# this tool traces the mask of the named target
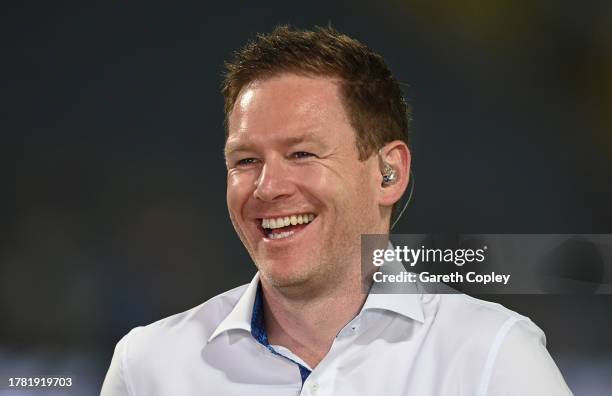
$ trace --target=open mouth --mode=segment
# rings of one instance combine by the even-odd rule
[[[287,238],[307,227],[316,217],[316,215],[312,213],[304,213],[302,214],[298,214],[274,218],[266,218],[258,219],[259,223],[259,227],[265,238],[272,240],[278,240]]]

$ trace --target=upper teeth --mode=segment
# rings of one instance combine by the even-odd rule
[[[311,213],[312,214],[304,214],[294,215],[276,218],[262,219],[262,227],[265,228],[275,229],[291,225],[303,224],[311,222],[314,219],[315,215]]]

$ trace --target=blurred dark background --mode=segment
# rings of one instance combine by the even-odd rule
[[[117,340],[130,329],[192,307],[221,292],[249,281],[255,269],[229,223],[226,207],[222,99],[219,90],[224,59],[258,32],[266,32],[282,22],[303,28],[330,24],[369,45],[385,57],[414,109],[412,144],[416,186],[413,201],[394,232],[539,233],[612,233],[612,4],[608,1],[450,1],[314,2],[295,4],[278,0],[254,3],[218,2],[167,3],[85,2],[21,2],[4,5],[0,25],[2,115],[0,229],[0,374],[62,373],[75,376],[78,394],[97,394]],[[492,296],[488,297],[530,317],[547,333],[549,349],[576,395],[612,395],[612,295]]]

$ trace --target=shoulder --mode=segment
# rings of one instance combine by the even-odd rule
[[[445,294],[436,296],[440,299],[436,302],[436,316],[440,316],[440,319],[454,321],[458,327],[464,328],[464,331],[479,330],[499,331],[502,327],[507,328],[512,327],[517,323],[523,323],[534,330],[541,331],[529,318],[505,307],[500,304],[487,301],[463,294]]]
[[[129,356],[130,359],[140,359],[152,357],[151,355],[174,354],[186,348],[198,349],[198,345],[203,347],[212,333],[231,311],[245,291],[248,285],[245,284],[218,295],[191,309],[162,319],[145,326],[136,327],[123,337],[117,347],[121,349],[124,356]]]
[[[471,355],[480,357],[478,395],[487,395],[573,395],[557,366],[547,350],[545,333],[530,319],[498,304],[464,296],[460,298],[448,298],[447,309],[456,311],[456,319],[463,318],[465,324],[458,326],[463,337]]]
[[[473,383],[478,384],[476,395],[520,394],[531,395],[542,394],[571,395],[571,391],[567,388],[562,376],[546,348],[546,339],[543,331],[527,317],[496,303],[489,302],[461,294],[423,296],[430,302],[425,302],[426,316],[436,337],[436,349],[456,361],[462,362],[461,377],[466,378],[473,374]]]
[[[135,394],[134,387],[142,388],[146,384],[153,384],[153,379],[164,377],[170,369],[181,370],[180,362],[185,360],[187,365],[198,361],[200,351],[206,343],[210,335],[219,324],[231,311],[245,291],[248,285],[243,285],[216,296],[201,304],[189,310],[160,320],[148,325],[134,328],[117,343],[110,366],[103,384],[101,395],[112,396]]]
[[[526,316],[522,315],[499,304],[482,300],[462,294],[440,294],[442,295],[427,296],[431,301],[423,303],[427,316],[432,323],[432,326],[444,335],[441,342],[448,345],[452,349],[452,345],[458,345],[465,351],[478,355],[484,360],[494,358],[501,345],[511,340],[516,343],[530,344],[537,343],[545,347],[546,341],[544,332]]]

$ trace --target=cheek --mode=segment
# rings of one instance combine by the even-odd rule
[[[337,199],[340,189],[339,180],[338,176],[325,167],[319,166],[311,166],[307,167],[297,168],[293,170],[293,179],[303,193],[308,196],[310,200],[314,203],[330,204],[332,200]]]
[[[355,167],[341,171],[335,169],[331,170],[325,167],[314,167],[295,171],[294,174],[301,185],[316,198],[326,203],[345,208],[356,207],[370,209],[376,207],[375,200],[375,189],[366,167],[358,163]]]
[[[247,174],[229,174],[227,180],[227,187],[226,198],[229,211],[235,216],[239,214],[242,206],[246,203],[251,195],[253,189],[248,186],[254,185],[250,181],[251,177]]]
[[[347,185],[344,193],[347,199],[346,205],[354,215],[365,221],[370,221],[369,216],[374,215],[378,212],[377,196],[379,189],[376,184],[376,180],[371,177],[371,174],[366,167],[361,167],[359,172],[354,172],[352,178],[347,181]]]

